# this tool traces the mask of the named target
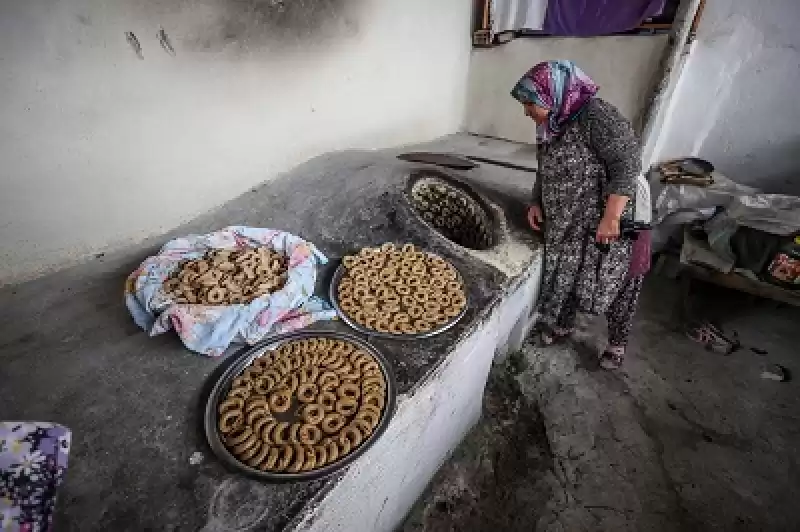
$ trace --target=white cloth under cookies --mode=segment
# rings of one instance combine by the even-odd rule
[[[232,342],[256,343],[268,335],[287,332],[304,327],[318,320],[335,319],[336,313],[328,303],[313,295],[316,282],[317,266],[327,263],[327,259],[313,244],[287,232],[272,229],[232,226],[206,235],[192,235],[168,241],[157,255],[148,258],[129,276],[125,291],[126,304],[135,322],[152,336],[174,329],[189,350],[210,356],[220,356]],[[289,257],[288,280],[281,290],[254,300],[250,304],[216,305],[175,304],[162,288],[163,283],[183,260],[201,258],[212,249],[239,249],[266,246]]]

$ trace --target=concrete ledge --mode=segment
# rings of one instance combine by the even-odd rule
[[[411,392],[400,399],[398,410],[387,432],[361,459],[351,466],[331,490],[311,502],[290,530],[314,532],[373,532],[394,530],[401,522],[439,467],[455,448],[480,417],[485,384],[496,353],[503,354],[519,348],[529,325],[541,273],[541,259],[536,260],[524,273],[521,282],[500,297],[485,319],[475,325],[473,331],[456,345],[443,361]]]

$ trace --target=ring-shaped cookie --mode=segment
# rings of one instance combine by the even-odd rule
[[[424,313],[424,308],[419,305],[415,305],[407,307],[407,313],[412,319],[417,319],[421,317]]]
[[[402,323],[398,322],[394,319],[390,322],[388,332],[392,334],[399,335],[404,334],[403,328],[401,327]]]
[[[234,388],[229,391],[228,397],[238,397],[246,400],[251,394],[250,388],[242,387],[237,387],[239,388]]]
[[[348,384],[346,383],[339,386],[337,390],[337,395],[341,398],[347,398],[351,399],[356,400],[361,396],[361,390],[358,384]]]
[[[351,451],[352,447],[351,442],[347,439],[337,438],[336,443],[339,448],[339,453],[343,456],[347,454]]]
[[[236,410],[228,410],[221,415],[219,422],[219,429],[221,433],[226,434],[232,433],[233,431],[242,426],[244,419],[244,414],[242,410],[238,409]]]
[[[296,444],[300,443],[299,440],[299,431],[302,426],[302,423],[292,423],[289,428],[288,435],[288,441],[292,444]]]
[[[261,409],[268,411],[269,407],[267,399],[264,397],[255,396],[246,400],[246,405],[244,409],[245,413],[249,413],[254,410]]]
[[[358,447],[362,443],[364,436],[360,430],[354,426],[347,426],[342,429],[339,438],[340,443],[344,439],[348,440],[350,445],[350,449]]]
[[[305,403],[313,403],[319,393],[319,388],[317,384],[312,382],[301,384],[297,389],[297,397],[300,402]]]
[[[263,418],[268,419],[272,417],[266,408],[259,407],[245,414],[245,419],[247,426],[253,426],[259,419]]]
[[[288,389],[281,389],[271,394],[269,398],[269,407],[271,412],[275,412],[282,413],[288,411],[291,406],[292,394]]]
[[[337,412],[333,412],[326,415],[320,425],[322,430],[327,434],[334,434],[339,432],[346,422],[344,416]]]
[[[426,312],[438,313],[441,309],[440,304],[436,301],[429,299],[421,305],[425,308]]]
[[[324,405],[316,403],[306,405],[302,410],[301,413],[303,419],[307,424],[316,425],[320,423],[324,419],[325,413],[325,409]]]
[[[300,443],[304,445],[315,445],[320,442],[323,436],[321,429],[314,424],[308,424],[308,423],[301,426],[298,434],[299,436]]]
[[[373,432],[374,426],[369,424],[368,422],[363,419],[359,419],[357,415],[350,424],[356,427],[362,433],[365,438],[369,436]]]
[[[334,441],[325,442],[325,446],[329,463],[335,462],[339,457],[340,454],[338,444]]]
[[[269,453],[266,458],[259,466],[259,470],[265,471],[276,470],[276,466],[280,457],[281,450],[277,447],[269,447]]]
[[[249,439],[253,434],[252,428],[245,426],[235,432],[231,433],[226,440],[226,443],[230,446],[237,446]]]
[[[462,295],[458,294],[460,295],[456,295],[451,298],[451,305],[457,308],[463,308],[466,304],[466,298]]]
[[[289,434],[288,433],[288,429],[290,428],[290,424],[287,422],[278,422],[272,430],[270,439],[274,444],[279,445],[284,445],[288,443]]]
[[[383,396],[376,394],[370,393],[363,396],[361,401],[363,406],[373,406],[380,411],[382,411],[385,405],[385,400]]]
[[[326,412],[330,412],[334,411],[336,406],[337,396],[334,392],[330,391],[320,393],[318,400],[318,404],[320,404]]]
[[[352,416],[358,411],[359,405],[358,401],[354,399],[346,397],[343,397],[337,400],[336,407],[336,411],[343,416]]]
[[[304,445],[304,453],[305,457],[304,464],[301,471],[309,471],[321,466],[316,462],[316,452],[312,446]]]
[[[458,273],[451,267],[449,267],[444,270],[441,277],[450,281],[457,282],[456,279],[458,279]]]
[[[292,459],[294,454],[293,446],[286,444],[281,447],[281,451],[280,456],[277,462],[274,467],[274,471],[283,471],[287,469],[292,463]]]
[[[428,311],[426,310],[421,319],[430,323],[436,323],[438,319],[439,315],[439,313],[438,312],[434,312]]]
[[[248,466],[255,468],[260,466],[264,462],[268,455],[271,448],[269,445],[261,443],[258,447],[258,451],[250,458],[246,462]]]
[[[263,442],[271,445],[275,444],[273,438],[273,434],[274,430],[280,422],[279,422],[273,418],[262,425],[258,424],[254,426],[254,431],[256,428],[260,428],[260,435]]]
[[[375,412],[371,410],[366,409],[362,409],[356,413],[355,417],[357,420],[361,420],[366,423],[370,426],[372,430],[377,426],[380,420],[380,414],[375,414]]]
[[[406,296],[411,294],[412,293],[412,289],[410,287],[403,284],[399,286],[395,287],[395,290],[398,295],[402,297],[402,296]]]
[[[245,401],[238,397],[229,397],[219,405],[218,410],[218,414],[223,414],[227,411],[232,410],[242,410],[245,405]]]
[[[381,369],[379,364],[375,360],[371,360],[361,366],[360,370],[364,376],[373,375],[381,375]],[[369,381],[365,377],[364,382]]]
[[[252,455],[246,452],[254,447],[260,446],[260,442],[258,437],[251,430],[248,438],[242,442],[236,445],[232,449],[233,453],[239,456],[240,459],[245,460]]]

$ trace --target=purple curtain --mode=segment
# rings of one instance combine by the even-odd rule
[[[551,35],[584,37],[606,35],[627,31],[636,27],[646,18],[658,15],[663,11],[666,0],[549,0],[543,27],[543,31]]]

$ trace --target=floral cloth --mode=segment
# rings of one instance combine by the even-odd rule
[[[650,271],[651,264],[651,241],[652,239],[650,230],[638,231],[638,238],[633,241],[630,264],[627,276],[628,280],[635,277],[643,276]]]
[[[66,428],[57,424],[34,422],[0,422],[0,531],[27,532],[45,532],[51,530],[57,490],[62,481],[66,467],[72,433]]]
[[[546,142],[562,133],[566,125],[577,117],[598,91],[598,86],[578,67],[570,60],[553,60],[539,63],[533,67],[520,79],[511,92],[512,96],[523,104],[535,104],[549,111],[547,122],[537,126],[537,135],[540,140]]]
[[[205,235],[193,235],[168,241],[157,255],[148,258],[129,276],[125,291],[126,304],[135,322],[153,336],[174,329],[189,350],[210,356],[220,356],[234,340],[253,344],[270,334],[282,333],[304,327],[318,320],[335,319],[336,313],[327,302],[314,296],[317,265],[328,263],[327,259],[313,244],[286,232],[270,229],[233,226]],[[202,257],[211,249],[239,249],[266,246],[289,256],[288,279],[283,289],[245,304],[218,306],[174,303],[164,292],[161,284],[184,260]]]

